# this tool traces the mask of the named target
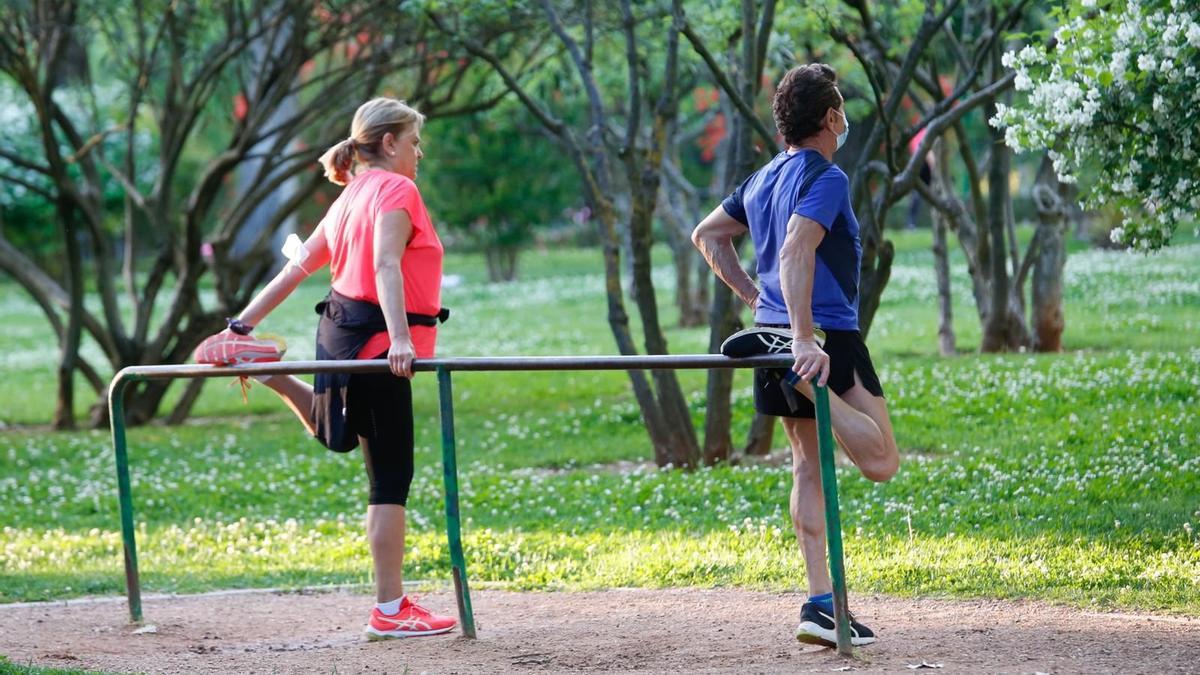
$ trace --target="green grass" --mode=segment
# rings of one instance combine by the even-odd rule
[[[946,597],[1044,598],[1078,604],[1200,615],[1200,400],[1200,280],[1200,245],[1189,241],[1154,258],[1088,250],[1072,253],[1066,272],[1066,354],[975,356],[979,333],[962,260],[955,259],[955,324],[963,354],[947,360],[936,356],[936,313],[928,233],[899,234],[897,264],[870,339],[905,459],[900,475],[885,485],[870,484],[849,468],[839,469],[851,591]],[[649,447],[622,373],[456,374],[455,380],[465,541],[472,580],[518,588],[713,586],[790,589],[803,586],[803,568],[787,518],[788,466],[725,467],[680,474],[648,467]],[[211,382],[188,426],[131,429],[130,442],[144,589],[183,592],[235,587],[367,582],[370,566],[360,517],[366,491],[360,459],[321,451],[284,413],[268,391],[254,389],[249,407],[224,382]],[[122,582],[113,464],[107,432],[52,433],[16,425],[0,437],[0,602],[119,593]],[[445,355],[611,353],[597,251],[557,251],[525,256],[523,282],[504,286],[483,285],[484,267],[476,256],[450,256],[445,268],[466,278],[445,294],[455,318],[444,326],[438,351]],[[44,423],[52,409],[54,349],[34,306],[7,285],[0,313],[15,330],[0,339],[7,346],[0,418],[13,425]],[[409,579],[447,579],[435,381],[425,374],[416,381],[418,468],[410,502]],[[311,356],[312,303],[323,291],[316,279],[264,326],[288,337],[295,357]],[[751,414],[749,373],[736,376],[735,439],[743,436]],[[703,351],[708,337],[703,329],[670,330],[673,352]],[[680,373],[698,420],[703,413],[703,373]],[[657,275],[667,323],[674,324],[666,266]]]
[[[24,665],[10,662],[4,655],[0,655],[0,675],[101,675],[106,671],[98,671],[63,668],[52,668],[30,665]]]

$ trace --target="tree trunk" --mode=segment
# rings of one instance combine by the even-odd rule
[[[894,246],[891,240],[881,239],[864,244],[863,266],[861,270],[859,294],[860,303],[859,312],[859,324],[863,339],[867,338],[875,314],[879,307],[882,294],[890,278],[890,273],[894,258]]]
[[[519,251],[516,247],[492,245],[485,248],[485,255],[490,281],[495,283],[515,281],[517,274],[517,266]]]
[[[1033,193],[1039,216],[1039,228],[1036,236],[1037,250],[1033,252],[1031,302],[1033,333],[1032,349],[1041,352],[1056,352],[1062,349],[1061,339],[1065,324],[1063,310],[1063,270],[1065,259],[1066,208],[1069,186],[1060,183],[1051,170],[1043,173],[1048,179],[1035,185]]]
[[[602,257],[604,262],[607,321],[621,355],[634,355],[638,353],[631,333],[628,314],[625,307],[621,276],[620,241],[615,223],[615,213],[606,191],[608,166],[603,158],[593,154],[595,161],[594,169],[588,165],[587,158],[578,153],[571,155],[585,183],[586,196],[593,213],[602,247]],[[638,407],[652,444],[656,465],[662,467],[671,462],[671,436],[645,371],[629,370],[628,374]]]
[[[730,395],[734,374],[733,370],[721,368],[710,371],[706,386],[707,407],[705,420],[703,461],[705,465],[712,466],[729,460],[732,450],[731,426],[732,410]],[[731,289],[723,283],[714,288],[708,352],[718,354],[722,340],[740,328],[737,316],[736,303]]]
[[[752,421],[747,437],[746,444],[742,453],[746,455],[763,456],[769,454],[772,448],[774,434],[776,427],[776,417],[766,415],[756,412]]]
[[[647,158],[640,166],[640,175],[629,175],[630,181],[641,179],[640,190],[632,201],[630,231],[632,249],[633,293],[641,319],[647,354],[669,354],[667,342],[661,328],[652,276],[651,250],[653,242],[651,225],[658,188],[658,171],[651,158]],[[700,456],[698,441],[685,396],[679,384],[676,370],[653,370],[651,376],[655,385],[658,403],[669,441],[667,451],[669,464],[677,467],[690,468],[697,466]]]
[[[61,352],[57,376],[58,380],[57,401],[52,425],[55,430],[75,429],[74,402],[74,375],[76,370],[82,330],[83,297],[82,258],[78,238],[79,234],[72,207],[61,197],[57,201],[57,210],[67,256],[66,272],[69,297],[68,315],[60,346]]]
[[[186,388],[180,400],[167,418],[166,423],[170,425],[175,425],[182,424],[189,416],[203,389],[207,378],[195,378],[188,381]]]
[[[690,234],[695,222],[690,222],[677,190],[668,188],[660,191],[659,208],[667,234],[666,241],[672,252],[675,275],[675,298],[679,316],[679,327],[684,328],[695,327],[705,324],[707,301],[701,299],[704,278],[696,261],[704,262],[691,242]],[[703,270],[708,270],[706,262]]]
[[[956,352],[956,338],[953,327],[953,318],[951,284],[947,237],[949,226],[946,218],[936,208],[930,208],[933,233],[933,249],[938,297],[939,319],[938,337],[939,353],[943,356],[953,356]],[[944,198],[953,198],[950,192],[949,180],[943,173],[943,167],[948,166],[949,155],[944,138],[935,142],[930,169],[931,176],[930,187]]]
[[[271,244],[268,252],[274,261],[274,268],[280,267],[286,262],[281,249],[288,235],[296,231],[296,217],[290,214],[279,226],[275,226],[276,216],[300,186],[297,178],[289,178],[257,204],[246,220],[244,227],[234,237],[231,254],[238,258],[259,253],[258,240],[269,236]],[[245,195],[253,191],[257,184],[270,179],[275,172],[269,169],[264,175],[262,171],[264,164],[270,162],[274,147],[280,140],[279,132],[262,137],[251,149],[250,155],[235,172],[238,195]],[[287,58],[285,52],[290,46],[289,39],[294,27],[291,22],[283,22],[277,32],[273,31],[265,37],[254,40],[247,49],[251,69],[261,77],[267,76],[268,71],[263,67],[267,62]],[[300,112],[298,97],[293,93],[282,98],[270,113],[266,128],[281,129],[287,120]],[[263,83],[255,82],[250,85],[251,90],[262,90]],[[285,146],[290,153],[295,140]],[[242,96],[251,96],[249,91],[241,91]]]
[[[165,395],[173,380],[152,380],[129,387],[127,391],[125,408],[126,422],[128,426],[137,426],[147,423],[153,419]]]
[[[940,355],[951,356],[956,353],[956,339],[953,326],[951,284],[947,242],[947,225],[945,219],[936,210],[930,209],[933,227],[933,249],[935,264],[939,314],[938,340]]]
[[[710,371],[706,388],[707,406],[705,425],[705,464],[712,465],[730,460],[733,448],[731,429],[732,411],[731,393],[734,374],[730,369],[715,369]],[[727,119],[732,120],[730,133],[718,153],[728,158],[715,176],[722,183],[716,194],[725,195],[732,191],[737,184],[754,171],[762,149],[756,148],[750,120],[732,110],[731,102],[722,97],[722,108]],[[741,100],[752,103],[761,89],[762,65],[759,52],[769,38],[773,18],[774,6],[764,7],[763,24],[759,25],[756,6],[752,0],[742,0],[742,36],[738,80]],[[741,327],[739,319],[741,304],[726,284],[714,282],[709,319],[710,333],[709,352],[717,353],[723,340]],[[735,249],[740,253],[745,237],[734,240]]]
[[[984,352],[1016,351],[1026,344],[1023,316],[1016,310],[1020,302],[1014,302],[1014,290],[1019,297],[1020,289],[1013,287],[1008,268],[1008,254],[1010,250],[1008,236],[1012,229],[1011,193],[1009,187],[1009,174],[1011,170],[1011,152],[1004,141],[1004,132],[989,125],[988,131],[991,142],[991,157],[988,169],[987,237],[989,244],[987,265],[990,279],[988,310],[984,323],[980,349]],[[998,78],[1000,45],[998,41],[992,57],[993,76]],[[984,107],[985,119],[991,119],[995,114],[997,100],[991,99]]]

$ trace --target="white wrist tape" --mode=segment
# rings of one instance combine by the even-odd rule
[[[288,259],[290,264],[294,265],[307,275],[309,272],[304,268],[303,264],[310,254],[303,243],[297,235],[293,233],[288,236],[285,241],[281,250],[284,256]]]

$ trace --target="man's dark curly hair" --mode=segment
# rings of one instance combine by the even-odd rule
[[[773,100],[773,115],[778,131],[790,146],[798,146],[800,142],[820,131],[824,117],[830,108],[840,109],[843,99],[837,88],[837,75],[833,68],[825,64],[815,63],[793,68],[786,73],[779,84]]]

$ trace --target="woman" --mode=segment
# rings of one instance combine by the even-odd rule
[[[388,359],[391,373],[316,376],[315,388],[290,375],[258,378],[282,397],[308,430],[334,451],[347,451],[361,444],[370,486],[366,523],[375,572],[377,601],[365,630],[369,640],[450,632],[457,622],[453,617],[436,615],[404,596],[402,578],[405,543],[405,506],[413,474],[413,422],[411,384],[413,358],[433,357],[439,316],[443,249],[415,184],[424,116],[403,102],[378,97],[362,105],[354,116],[350,137],[333,146],[319,159],[329,180],[345,188],[303,246],[283,269],[217,337],[234,345],[219,362],[239,362],[239,344],[250,350],[255,340],[230,341],[231,333],[245,337],[311,273],[329,263],[333,289],[318,308],[317,357],[328,359]]]

